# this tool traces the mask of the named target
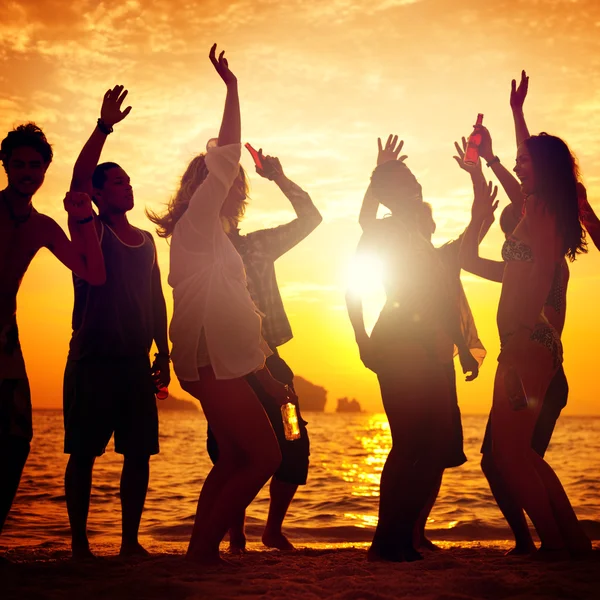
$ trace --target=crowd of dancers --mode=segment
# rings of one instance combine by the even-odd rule
[[[14,500],[33,436],[30,391],[18,336],[15,301],[22,279],[38,249],[46,247],[74,274],[73,328],[63,386],[66,467],[65,490],[74,558],[92,558],[87,530],[94,463],[114,434],[115,451],[124,456],[120,485],[122,516],[122,556],[147,555],[137,536],[148,487],[150,457],[159,451],[156,388],[169,385],[171,361],[181,387],[199,401],[209,424],[207,447],[214,465],[202,485],[187,558],[201,565],[223,565],[219,548],[228,531],[231,552],[245,551],[244,511],[270,478],[270,507],[262,539],[266,546],[292,551],[293,545],[281,528],[298,486],[306,484],[309,465],[309,438],[294,389],[294,373],[276,350],[293,337],[275,278],[274,262],[308,236],[323,220],[308,194],[286,176],[279,160],[259,152],[257,174],[275,183],[289,200],[297,216],[289,223],[243,235],[238,231],[247,203],[248,178],[241,166],[241,121],[237,79],[215,44],[209,58],[227,90],[220,132],[189,164],[164,212],[146,212],[160,237],[170,240],[170,284],[175,304],[169,327],[153,235],[129,224],[127,214],[135,204],[129,175],[119,164],[99,161],[107,137],[132,109],[123,107],[128,91],[118,85],[104,95],[98,122],[75,163],[70,189],[65,198],[70,240],[53,220],[35,210],[31,200],[43,181],[54,154],[42,131],[33,123],[18,126],[4,138],[0,151],[9,184],[0,194],[0,532]],[[510,98],[517,138],[516,179],[493,152],[490,132],[481,127],[480,160],[471,166],[462,159],[467,143],[456,144],[458,166],[470,174],[474,192],[471,221],[461,237],[437,249],[430,242],[436,227],[432,207],[424,201],[421,186],[406,164],[397,135],[380,142],[375,168],[358,218],[363,232],[357,252],[378,255],[385,264],[386,303],[370,336],[364,326],[360,292],[347,292],[347,307],[362,362],[377,375],[393,443],[382,473],[377,527],[367,556],[369,560],[412,561],[424,558],[419,550],[436,548],[425,536],[425,523],[439,491],[444,470],[465,463],[453,356],[457,355],[468,382],[476,378],[485,354],[460,279],[461,269],[502,284],[497,320],[501,344],[490,415],[482,448],[482,468],[493,494],[516,538],[513,553],[551,557],[577,556],[592,549],[559,480],[543,457],[568,394],[560,337],[565,321],[568,263],[586,250],[584,226],[596,245],[600,245],[600,222],[589,205],[573,154],[562,140],[546,133],[530,136],[522,113],[529,80],[524,73],[518,86],[513,82]],[[480,258],[477,248],[494,221],[497,190],[483,175],[482,162],[494,173],[510,200],[499,221],[506,238],[501,250],[502,262]],[[286,440],[279,406],[294,403],[301,427],[298,440]],[[525,516],[530,518],[542,543],[536,550]],[[379,203],[390,211],[386,218],[376,219]]]

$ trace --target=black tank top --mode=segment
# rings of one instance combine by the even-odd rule
[[[124,244],[109,227],[102,224],[101,245],[105,263],[107,279],[103,286],[93,286],[77,276],[73,275],[74,287],[73,332],[70,344],[69,359],[76,360],[89,356],[128,357],[148,355],[153,339],[152,271],[155,263],[155,248],[150,233],[139,230],[144,240],[137,247]]]

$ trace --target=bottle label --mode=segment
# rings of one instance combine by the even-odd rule
[[[295,405],[291,403],[288,403],[281,406],[282,419],[284,430],[286,440],[291,441],[299,439],[301,437],[297,412]]]

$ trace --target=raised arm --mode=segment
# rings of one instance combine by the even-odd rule
[[[113,126],[124,119],[131,110],[131,105],[122,111],[121,107],[128,93],[123,86],[117,85],[113,89],[109,89],[104,96],[98,121],[90,137],[79,154],[74,167],[70,190],[92,194],[92,177],[101,155],[107,137],[113,130]]]
[[[263,177],[272,181],[277,185],[290,202],[297,216],[293,221],[274,228],[260,230],[248,235],[261,239],[260,243],[263,250],[275,259],[287,252],[308,236],[322,221],[322,216],[307,192],[306,192],[286,176],[278,158],[270,156],[264,156],[261,149],[259,153],[262,169],[256,168],[257,173]]]
[[[529,78],[524,70],[521,72],[521,79],[517,88],[516,80],[512,80],[511,84],[510,105],[512,110],[515,128],[517,149],[530,135],[525,119],[523,109],[524,102],[528,91]]]
[[[495,200],[497,193],[497,187],[493,187],[491,182],[477,185],[474,189],[475,195],[473,204],[471,221],[463,236],[459,255],[461,267],[465,270],[483,278],[498,282],[502,282],[504,270],[504,262],[486,259],[479,257],[479,241],[482,228],[485,222],[493,219],[493,214],[499,204]]]
[[[241,118],[237,78],[228,67],[228,62],[224,55],[224,51],[221,51],[217,60],[216,55],[216,50],[217,44],[213,44],[209,53],[209,57],[215,69],[224,81],[227,90],[224,111],[218,138],[218,145],[222,146],[241,143]]]
[[[398,160],[402,161],[406,160],[407,155],[399,156],[404,144],[403,140],[399,141],[397,135],[390,134],[387,139],[385,146],[382,145],[381,138],[378,138],[378,153],[376,167],[386,162],[394,160]],[[375,222],[379,203],[376,197],[372,194],[370,184],[364,196],[359,215],[358,221],[363,231]]]
[[[69,214],[69,219],[74,222],[79,231],[79,244],[72,243],[55,221],[47,217],[44,223],[45,229],[45,246],[66,266],[75,274],[93,285],[103,285],[107,279],[103,257],[94,222],[91,201],[88,195],[80,192],[67,192],[64,202],[65,208]]]
[[[198,233],[204,233],[216,226],[220,226],[219,214],[222,206],[231,188],[240,172],[239,165],[241,150],[241,123],[237,79],[230,69],[223,50],[216,59],[216,43],[211,48],[209,55],[210,60],[218,74],[224,82],[227,90],[224,110],[219,132],[217,147],[208,149],[205,161],[208,174],[191,196],[185,216],[193,225],[196,231],[193,237],[198,238]],[[197,239],[196,242],[201,245],[211,244],[211,239]]]
[[[523,195],[521,190],[520,183],[516,177],[505,167],[502,164],[499,157],[495,155],[492,146],[492,138],[487,128],[483,127],[481,131],[482,135],[482,141],[480,147],[480,155],[487,165],[493,172],[502,186],[509,199],[515,206],[520,213],[523,206]]]

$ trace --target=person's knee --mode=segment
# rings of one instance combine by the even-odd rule
[[[140,454],[142,455],[128,453],[124,455],[124,466],[135,468],[139,468],[143,469],[148,468],[150,460],[150,455],[146,454]]]
[[[96,456],[88,454],[70,454],[67,465],[67,470],[74,470],[81,471],[92,470],[95,462]]]

